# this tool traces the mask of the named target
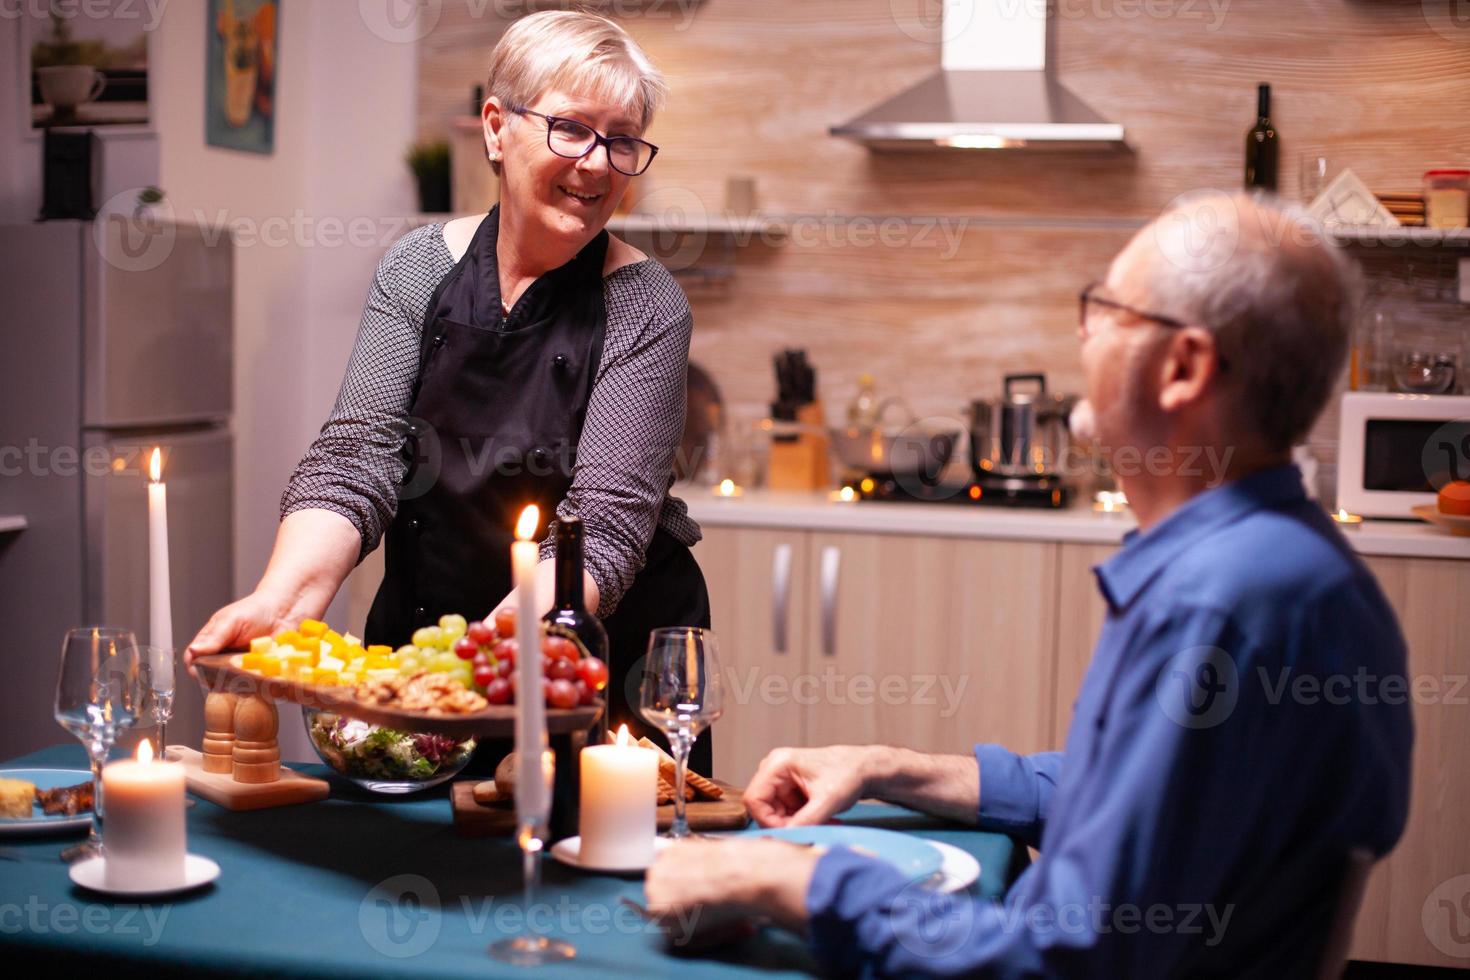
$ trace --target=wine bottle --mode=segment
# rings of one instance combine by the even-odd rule
[[[1258,117],[1254,126],[1249,130],[1246,140],[1245,185],[1247,189],[1260,189],[1275,192],[1278,182],[1278,134],[1270,118],[1270,85],[1262,82],[1258,87]]]
[[[609,644],[607,634],[600,620],[586,609],[584,593],[584,559],[583,555],[584,525],[578,518],[558,519],[555,540],[555,597],[553,609],[543,618],[548,624],[561,627],[575,634],[589,653],[607,663]]]

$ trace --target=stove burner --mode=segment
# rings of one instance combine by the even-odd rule
[[[891,475],[872,475],[859,480],[854,486],[859,500],[872,501],[938,503],[1059,509],[1066,507],[1071,497],[1071,489],[1055,476],[1019,478],[987,477],[983,480],[966,483],[940,483],[932,486],[915,479],[897,480]]]

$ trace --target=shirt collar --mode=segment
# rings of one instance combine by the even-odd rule
[[[1146,532],[1131,531],[1124,537],[1121,551],[1094,569],[1104,596],[1114,611],[1127,607],[1161,571],[1182,553],[1223,526],[1234,522],[1254,511],[1306,500],[1300,470],[1293,463],[1266,469],[1201,493],[1187,501]]]

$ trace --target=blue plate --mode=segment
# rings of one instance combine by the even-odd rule
[[[0,835],[57,833],[77,829],[85,830],[90,827],[92,815],[89,810],[73,816],[44,814],[39,805],[33,804],[30,818],[0,818]],[[0,778],[16,779],[32,783],[39,789],[51,789],[74,785],[92,780],[90,771],[77,769],[0,769]]]
[[[825,847],[847,847],[859,853],[886,861],[913,880],[924,879],[940,871],[944,860],[940,851],[926,841],[903,833],[870,827],[839,825],[821,825],[801,827],[753,829],[742,832],[742,836],[769,837],[796,843]]]

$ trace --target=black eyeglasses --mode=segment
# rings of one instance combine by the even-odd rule
[[[1153,323],[1172,329],[1183,329],[1190,325],[1185,322],[1170,316],[1149,312],[1109,298],[1095,295],[1096,290],[1102,286],[1102,281],[1093,281],[1079,293],[1079,336],[1085,341],[1091,334],[1088,325],[1089,304],[1126,313],[1142,320]],[[1226,370],[1229,365],[1225,357],[1219,353],[1217,346],[1216,357],[1222,371]]]
[[[512,112],[539,117],[547,123],[547,147],[558,156],[570,159],[578,159],[586,156],[599,146],[606,146],[610,165],[621,173],[630,176],[638,176],[646,170],[658,152],[657,146],[639,138],[627,136],[606,136],[577,120],[544,114],[524,107],[513,107]]]
[[[1102,285],[1102,281],[1094,281],[1085,287],[1079,294],[1079,333],[1084,338],[1090,335],[1087,325],[1090,304],[1127,313],[1140,319],[1174,329],[1183,329],[1188,325],[1176,318],[1144,311],[1130,305],[1094,294]]]

